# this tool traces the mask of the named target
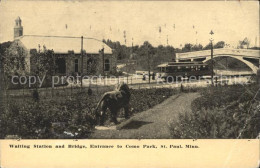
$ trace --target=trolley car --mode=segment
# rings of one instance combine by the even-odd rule
[[[158,70],[158,76],[168,81],[173,80],[178,80],[182,78],[191,78],[189,77],[197,78],[201,76],[207,76],[211,74],[209,67],[209,65],[202,62],[171,62],[163,64],[157,66]]]

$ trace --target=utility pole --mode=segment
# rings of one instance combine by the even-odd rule
[[[103,67],[102,65],[103,75],[105,75],[105,70],[104,72],[105,68],[104,70],[105,65],[104,58],[104,44],[102,50],[101,48],[102,59],[102,63]]]
[[[126,46],[126,31],[122,32],[124,33],[125,44]]]
[[[127,85],[128,83],[128,79],[129,67],[129,59],[127,59],[126,65],[127,77]]]
[[[103,43],[102,54],[103,64],[103,68],[104,82],[104,87],[106,83],[105,77],[106,79],[105,75],[106,77],[105,70],[105,66],[104,53],[104,45]]]
[[[214,78],[214,73],[213,58],[213,40],[212,35],[215,33],[211,30],[210,34],[211,36],[210,40],[211,46],[211,84],[214,85],[213,76]]]
[[[81,89],[83,86],[83,36],[81,36]]]
[[[39,73],[40,70],[40,66],[39,68],[40,64],[40,59],[41,51],[40,47],[41,48],[40,44],[38,44],[38,48],[39,48],[37,56],[37,75],[39,78],[40,72]],[[36,80],[36,91],[38,88],[38,80]]]

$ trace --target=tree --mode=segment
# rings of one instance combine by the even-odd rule
[[[44,86],[51,86],[52,78],[52,77],[55,73],[56,66],[55,61],[54,51],[52,50],[48,50],[44,45],[42,51],[31,50],[31,69],[32,73],[29,75],[32,75],[40,77],[41,79],[45,78],[44,82]],[[36,84],[36,88],[38,87]]]
[[[138,60],[139,64],[141,64],[144,69],[149,70],[150,66],[151,60],[153,57],[155,53],[155,50],[153,46],[147,41],[145,41],[141,47],[140,45],[140,47],[137,54],[138,54]]]
[[[217,42],[214,46],[214,48],[224,48],[225,44],[225,42],[224,41],[221,41]]]
[[[0,44],[1,66],[1,75],[2,75],[1,79],[3,83],[5,91],[11,87],[13,87],[12,78],[13,75],[19,76],[24,75],[26,75],[26,70],[28,67],[25,59],[26,59],[26,50],[17,43],[7,42]]]
[[[192,49],[193,45],[189,43],[186,43],[182,49],[182,52],[188,52],[192,51]]]
[[[239,45],[238,48],[242,48],[241,49],[245,48],[249,48],[250,42],[248,38],[246,37],[243,39],[245,40],[239,41]]]
[[[18,43],[9,42],[5,42],[5,43],[0,44],[0,73],[1,77],[0,75],[1,84],[0,82],[1,87],[0,92],[1,90],[0,99],[0,111],[2,112],[6,110],[9,105],[8,96],[8,89],[12,88],[13,86],[18,87],[12,83],[12,77],[13,75],[18,76],[25,75],[27,66],[25,58],[26,58],[26,53],[23,48],[21,48],[18,44]],[[13,82],[17,82],[18,78],[17,80]],[[6,103],[5,99],[6,100],[8,101]]]
[[[211,43],[209,43],[202,49],[205,50],[210,50],[211,48]]]
[[[127,47],[127,46],[119,44],[121,43],[119,42],[112,42],[112,41],[108,39],[109,40],[103,40],[104,44],[105,43],[113,49],[117,57],[117,60],[119,60],[126,63],[128,59],[132,59],[136,61],[138,65],[136,65],[138,69],[147,70],[150,68],[151,70],[156,68],[157,65],[163,62],[168,62],[174,60],[175,60],[176,55],[175,54],[175,48],[171,46],[167,46],[159,45],[158,47],[154,47],[147,41],[146,41],[140,46],[136,45],[132,47],[132,46]],[[150,66],[148,64],[149,62]]]
[[[197,44],[193,46],[192,47],[193,52],[194,51],[198,51],[203,49],[203,46],[201,44]]]
[[[121,45],[120,42],[116,41],[118,42],[113,42],[109,39],[105,40],[103,38],[103,42],[109,46],[111,48],[115,50],[115,53],[118,60],[130,59],[129,58],[129,57],[131,53],[131,48],[124,45]]]

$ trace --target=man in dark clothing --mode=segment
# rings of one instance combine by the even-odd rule
[[[155,80],[155,73],[153,72],[152,76],[152,80]]]

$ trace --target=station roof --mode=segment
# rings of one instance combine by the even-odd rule
[[[14,39],[19,40],[24,46],[28,50],[32,49],[36,49],[38,50],[40,44],[41,50],[45,44],[45,46],[48,49],[52,50],[53,49],[55,53],[68,53],[68,51],[74,51],[74,53],[81,53],[81,39],[80,37],[76,38],[70,37],[50,36],[27,35],[26,35]],[[96,39],[90,38],[84,38],[83,41],[83,48],[86,52],[87,53],[94,54],[98,54],[100,49],[104,48],[104,53],[107,54],[112,54],[112,49],[104,43],[101,41]]]

